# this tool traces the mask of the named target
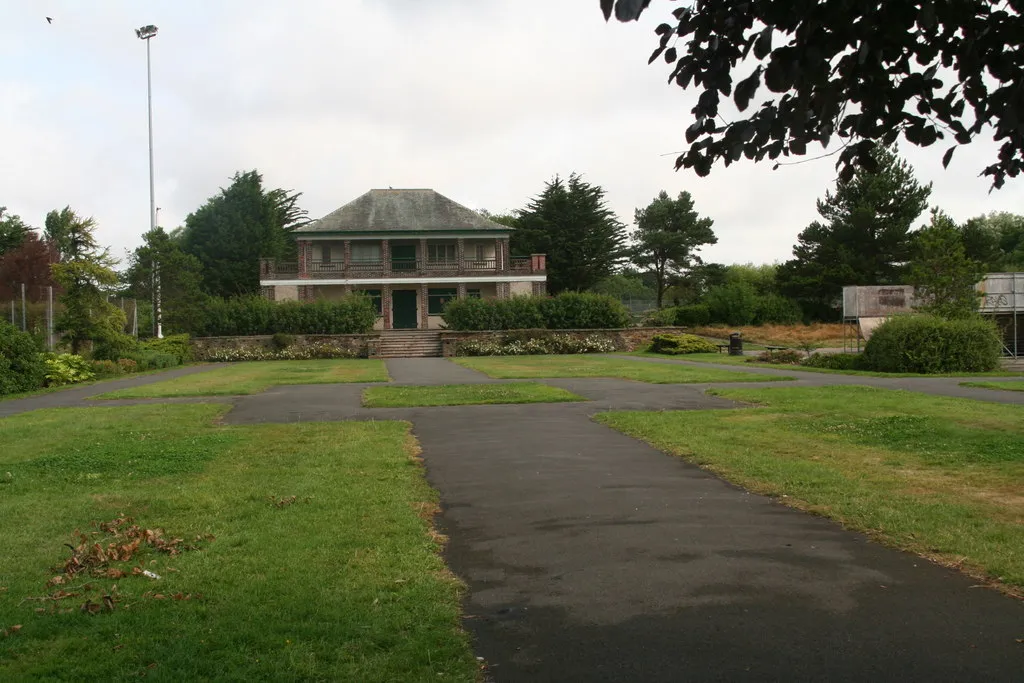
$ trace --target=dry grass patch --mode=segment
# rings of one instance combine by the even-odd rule
[[[695,334],[720,339],[728,339],[730,332],[742,332],[744,341],[759,344],[798,347],[804,344],[814,344],[816,348],[843,347],[844,325],[839,323],[815,323],[810,325],[797,324],[791,325],[770,324],[759,326],[742,326],[738,327],[718,326],[697,327],[690,330]],[[846,324],[847,339],[856,339],[856,326]]]

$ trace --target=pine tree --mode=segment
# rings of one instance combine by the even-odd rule
[[[695,265],[703,263],[697,253],[702,245],[718,243],[712,229],[713,219],[703,218],[695,211],[692,196],[687,192],[680,192],[676,199],[671,199],[665,191],[661,192],[647,207],[634,211],[637,228],[632,235],[635,245],[631,251],[631,260],[638,267],[654,275],[657,307],[661,308],[665,291],[672,280]]]
[[[916,252],[910,268],[910,281],[916,288],[919,310],[949,319],[964,318],[977,314],[979,299],[975,286],[981,278],[981,270],[978,263],[967,257],[962,233],[951,218],[937,209],[933,209],[930,224],[916,233]]]
[[[876,150],[878,168],[874,172],[860,169],[849,182],[839,182],[834,193],[829,191],[823,200],[818,200],[818,211],[824,222],[816,221],[801,232],[793,249],[795,258],[780,266],[778,277],[782,294],[798,299],[804,311],[815,317],[824,318],[833,316],[843,286],[897,284],[904,279],[913,248],[912,225],[926,208],[932,185],[921,186],[915,179],[911,167],[889,150]]]
[[[589,289],[612,274],[617,266],[625,257],[625,227],[605,204],[603,188],[585,182],[580,175],[572,173],[566,181],[557,176],[547,184],[540,195],[530,201],[526,208],[518,212],[518,225],[512,235],[512,251],[519,254],[543,253],[547,255],[548,289],[553,295],[565,290],[580,291]]]

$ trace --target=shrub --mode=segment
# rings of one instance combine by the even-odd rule
[[[707,304],[695,304],[693,305],[683,306],[676,309],[675,324],[679,326],[690,327],[704,326],[710,323],[711,317],[711,313]]]
[[[983,372],[993,370],[998,367],[1001,346],[999,334],[994,324],[977,316],[965,319],[947,320],[928,315],[895,316],[876,328],[863,351],[863,363],[867,369],[883,372],[926,373]]]
[[[444,307],[442,316],[448,328],[463,331],[478,331],[495,329],[495,321],[494,308],[490,301],[478,298],[463,298],[450,301]]]
[[[693,353],[712,353],[717,351],[717,346],[713,343],[695,335],[689,334],[660,334],[654,336],[650,345],[649,350],[656,353],[671,355],[679,355]]]
[[[177,334],[173,335],[169,335],[159,339],[149,339],[140,344],[142,350],[152,351],[176,356],[181,364],[186,363],[192,360],[192,353],[190,341],[190,336],[187,334]]]
[[[676,326],[677,322],[678,309],[673,307],[669,307],[647,313],[643,320],[643,325],[651,327],[659,327]]]
[[[826,354],[828,353],[816,353],[804,359],[799,364],[808,367],[841,370],[856,370],[863,369],[863,364],[860,355],[856,354],[842,353]]]
[[[286,349],[295,343],[295,336],[289,334],[278,332],[273,335],[271,339],[271,345],[275,350],[280,351]]]
[[[206,352],[204,359],[213,362],[231,362],[277,360],[300,360],[323,359],[354,358],[358,355],[351,350],[326,341],[319,341],[301,345],[292,345],[282,350],[255,347],[212,349]]]
[[[532,296],[516,296],[511,298],[503,300],[498,299],[490,300],[493,311],[492,329],[512,330],[517,329],[531,329],[542,328],[546,326],[546,322],[541,310],[541,298]]]
[[[88,361],[80,356],[68,353],[58,354],[47,354],[45,359],[46,369],[46,382],[48,386],[62,386],[86,381],[93,378],[94,374]]]
[[[711,322],[728,324],[734,326],[748,325],[753,322],[757,308],[759,298],[752,286],[744,282],[737,282],[730,284],[712,288],[705,296],[705,302],[709,309]]]
[[[133,359],[122,358],[117,361],[117,364],[122,373],[133,373],[138,371],[138,365]]]
[[[376,320],[376,313],[371,298],[360,295],[350,295],[338,300],[320,300],[312,302],[287,301],[278,303],[256,296],[240,297],[229,299],[211,298],[204,308],[204,313],[192,331],[197,336],[235,336],[270,335],[278,333],[295,334],[362,334],[371,331]]]
[[[35,340],[29,333],[19,331],[16,327],[5,322],[0,322],[0,395],[35,390],[43,386],[47,369]]]
[[[776,323],[781,324],[791,324],[801,322],[803,316],[802,311],[798,303],[791,299],[777,295],[758,296],[753,322],[757,325]]]
[[[600,335],[589,335],[582,337],[567,334],[549,333],[542,331],[530,331],[536,334],[510,334],[502,335],[494,340],[470,340],[458,343],[457,354],[461,356],[495,356],[518,355],[608,353],[616,350],[615,342]]]
[[[630,327],[631,320],[628,310],[619,300],[611,296],[588,293],[564,292],[552,298],[542,299],[540,305],[548,329],[612,329]]]
[[[744,359],[748,362],[754,362],[778,364],[789,364],[796,365],[801,364],[805,357],[798,351],[790,349],[783,349],[775,351],[765,351],[754,357]]]
[[[136,365],[138,371],[142,371],[158,369],[164,369],[174,367],[180,364],[177,356],[169,353],[163,353],[156,351],[142,350],[129,355],[124,359],[133,361]]]
[[[123,371],[119,364],[109,360],[93,360],[90,364],[92,372],[96,375],[120,375]]]
[[[121,333],[110,333],[103,338],[95,341],[93,347],[91,355],[94,360],[104,360],[115,361],[121,357],[125,357],[137,351],[140,347],[139,342],[132,336]]]

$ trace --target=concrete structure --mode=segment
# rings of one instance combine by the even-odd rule
[[[1006,355],[1016,358],[1024,355],[1024,273],[989,273],[976,286],[979,296],[979,311],[982,315],[991,316],[1002,332],[1004,351]],[[888,285],[884,286],[848,286],[843,288],[843,321],[857,323],[859,335],[857,341],[858,348],[860,339],[869,339],[873,330],[891,315],[912,312],[919,303],[912,285]]]
[[[441,310],[448,300],[467,297],[506,298],[514,295],[546,293],[546,258],[542,253],[513,258],[509,248],[510,228],[495,222],[429,189],[374,189],[294,233],[298,242],[298,262],[261,261],[260,281],[264,296],[276,300],[308,300],[337,298],[356,291],[365,292],[375,300],[380,315],[375,329],[441,329]]]

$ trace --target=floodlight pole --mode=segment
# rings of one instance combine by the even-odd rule
[[[157,210],[155,202],[154,170],[153,137],[152,94],[150,40],[157,35],[158,29],[155,25],[148,25],[135,30],[138,38],[145,41],[147,54],[147,99],[148,121],[149,169],[150,199],[150,230],[153,231],[157,225]],[[161,318],[159,310],[159,293],[156,297],[157,307],[154,312],[156,323],[156,338],[162,338],[162,331]],[[159,283],[155,281],[155,286],[159,288]]]

